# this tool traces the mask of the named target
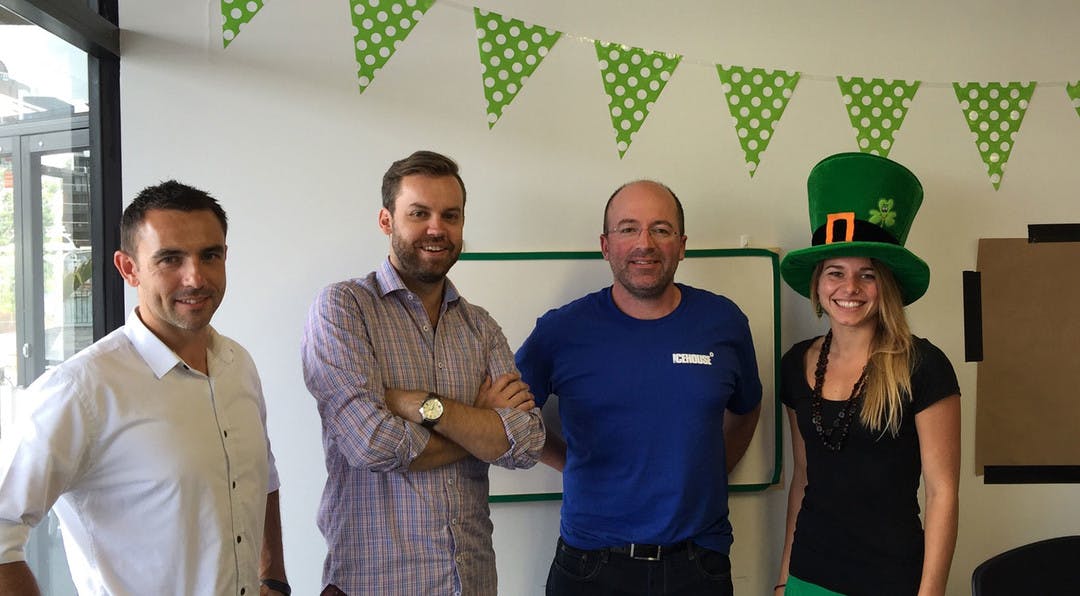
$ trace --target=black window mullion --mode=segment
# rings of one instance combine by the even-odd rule
[[[93,332],[95,341],[124,323],[124,285],[121,277],[113,265],[113,252],[120,247],[119,226],[122,210],[121,158],[120,143],[119,60],[115,58],[88,56],[88,74],[90,113],[91,234],[93,250],[92,288],[93,286]]]

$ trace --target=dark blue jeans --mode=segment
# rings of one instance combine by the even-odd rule
[[[546,591],[547,596],[733,596],[729,555],[693,545],[672,555],[665,555],[658,561],[640,560],[606,550],[587,551],[570,547],[560,537],[547,580]]]

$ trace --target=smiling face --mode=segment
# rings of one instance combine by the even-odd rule
[[[677,209],[674,198],[668,190],[653,182],[643,181],[626,185],[612,199],[607,212],[605,231],[601,236],[601,249],[612,270],[615,283],[613,290],[643,300],[658,298],[671,288],[678,264],[685,256],[686,238],[679,226]]]
[[[824,260],[816,282],[816,290],[819,303],[834,325],[857,327],[876,324],[879,307],[879,296],[878,273],[870,259],[858,257],[847,257]]]
[[[380,227],[391,239],[390,260],[405,284],[415,291],[413,284],[429,285],[441,283],[448,271],[458,259],[462,246],[464,218],[464,200],[461,186],[454,176],[409,175],[402,178],[392,214],[387,208],[380,209],[379,220]]]
[[[145,325],[175,351],[188,339],[204,331],[221,302],[226,288],[225,260],[226,256],[225,234],[220,222],[213,212],[208,210],[183,211],[170,209],[150,209],[137,230],[134,254],[116,251],[114,262],[124,279],[138,291],[139,303],[138,314]]]

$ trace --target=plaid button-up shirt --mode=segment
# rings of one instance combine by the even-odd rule
[[[318,515],[318,524],[329,545],[322,582],[335,585],[347,594],[496,595],[497,583],[488,504],[488,464],[470,456],[453,463],[427,471],[408,471],[409,464],[423,451],[431,434],[423,427],[394,416],[384,404],[384,389],[426,390],[472,405],[484,379],[515,370],[513,355],[500,328],[486,311],[465,301],[447,279],[438,325],[433,328],[418,296],[407,289],[388,260],[368,276],[330,285],[319,294],[311,308],[302,343],[302,361],[306,385],[319,404],[328,477]],[[511,448],[493,463],[506,468],[528,468],[538,460],[545,433],[538,408],[528,412],[498,409]]]

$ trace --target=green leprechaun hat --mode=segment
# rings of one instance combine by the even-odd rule
[[[826,259],[840,257],[864,257],[878,260],[889,267],[901,288],[903,303],[907,305],[919,299],[928,289],[930,272],[926,263],[903,246],[923,197],[923,189],[915,175],[902,165],[883,157],[865,153],[841,153],[825,158],[812,169],[808,179],[809,215],[813,233],[812,246],[788,253],[780,264],[781,274],[788,285],[804,296],[809,297],[812,273],[817,263]]]

